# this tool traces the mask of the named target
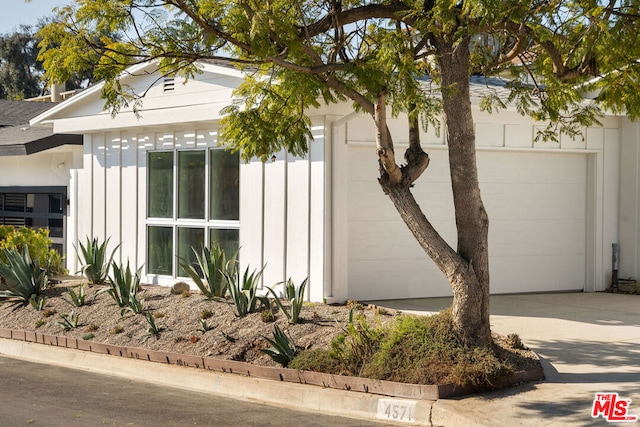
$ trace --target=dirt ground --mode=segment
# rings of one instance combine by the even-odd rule
[[[121,316],[121,310],[108,293],[98,293],[102,286],[90,286],[82,278],[68,277],[44,290],[45,304],[42,310],[38,311],[30,305],[22,306],[0,303],[0,328],[36,331],[44,334],[59,335],[122,346],[138,347],[164,351],[242,361],[265,366],[280,366],[260,350],[270,347],[264,337],[271,338],[276,324],[288,334],[300,349],[316,349],[329,348],[331,340],[345,331],[352,305],[305,304],[301,313],[302,321],[298,324],[289,324],[286,317],[274,308],[275,322],[263,322],[260,312],[237,318],[231,301],[220,301],[208,300],[198,292],[192,292],[187,295],[173,295],[169,287],[143,285],[139,298],[143,298],[146,310],[153,314],[156,324],[161,330],[156,336],[148,333],[149,325],[145,316],[129,312]],[[353,312],[365,315],[371,324],[384,324],[392,321],[399,313],[378,308],[356,305]],[[76,307],[69,303],[68,289],[77,291],[79,286],[85,287],[87,305]],[[72,311],[78,315],[78,327],[66,332],[59,323],[62,315],[68,315]],[[528,369],[539,363],[532,352],[518,351],[525,358],[518,358],[516,363],[527,362],[525,366],[514,366],[515,370]],[[204,320],[213,328],[205,332],[200,331],[201,321],[206,313],[209,317]]]
[[[59,335],[86,339],[88,334],[93,334],[92,341],[127,346],[235,360],[270,366],[279,366],[259,350],[270,347],[264,337],[272,338],[275,324],[291,336],[299,348],[327,348],[331,340],[344,331],[348,321],[350,308],[345,305],[339,306],[309,303],[304,306],[301,313],[302,322],[298,324],[289,324],[285,316],[274,308],[275,322],[263,322],[260,313],[253,313],[241,318],[235,315],[232,302],[208,300],[198,292],[193,292],[188,296],[171,294],[171,287],[143,285],[139,298],[143,298],[147,310],[153,314],[157,326],[163,329],[156,335],[150,335],[148,320],[142,315],[129,312],[121,316],[121,310],[108,293],[96,294],[102,286],[90,286],[80,278],[68,278],[60,283],[51,286],[43,292],[46,302],[42,310],[38,311],[30,305],[24,306],[0,304],[0,327],[24,330],[33,330],[44,334]],[[76,291],[81,284],[85,287],[87,306],[76,307],[69,303],[68,288]],[[355,312],[364,314],[371,321],[383,323],[390,321],[394,315],[378,313],[376,309],[364,308]],[[65,331],[59,323],[62,315],[67,315],[72,311],[78,315],[79,323],[77,328]],[[213,328],[205,333],[201,332],[201,321],[208,310],[210,318],[203,319]]]

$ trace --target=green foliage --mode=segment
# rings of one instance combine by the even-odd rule
[[[269,306],[268,298],[258,296],[257,292],[263,269],[256,273],[255,269],[250,275],[248,265],[241,279],[238,271],[233,276],[225,273],[230,295],[235,308],[235,314],[239,317],[243,317],[250,313],[256,312],[258,307],[258,302],[265,306]]]
[[[295,358],[297,351],[295,344],[290,336],[284,332],[276,325],[274,327],[273,337],[271,338],[264,337],[267,342],[272,346],[268,349],[262,349],[261,351],[270,356],[271,359],[285,367]]]
[[[154,316],[149,311],[145,311],[147,312],[144,312],[144,316],[147,321],[148,325],[147,331],[148,335],[148,338],[153,337],[157,337],[157,336],[161,331],[165,329],[165,326],[156,324]]]
[[[37,311],[42,311],[46,302],[46,298],[37,296],[32,296],[29,301],[30,305]]]
[[[0,98],[18,100],[43,95],[44,87],[41,77],[44,71],[41,62],[37,61],[38,51],[38,41],[31,26],[21,25],[15,32],[0,35]]]
[[[111,264],[116,251],[120,245],[119,243],[113,250],[110,255],[107,255],[107,249],[110,238],[107,238],[104,242],[100,243],[96,237],[90,240],[87,236],[86,246],[80,243],[80,252],[78,252],[78,248],[74,246],[78,259],[82,265],[80,272],[84,275],[91,284],[100,285],[104,283],[108,276]]]
[[[143,312],[144,308],[144,299],[138,299],[138,293],[140,290],[140,285],[142,266],[133,274],[128,261],[125,269],[113,261],[112,267],[114,276],[109,278],[109,286],[100,290],[96,295],[100,293],[105,292],[112,296],[118,307],[122,308],[121,316],[127,311],[131,311],[137,314]]]
[[[60,315],[61,321],[56,323],[61,326],[65,331],[69,331],[78,327],[79,321],[79,315],[72,310],[67,314]]]
[[[30,255],[37,259],[40,265],[47,270],[48,275],[60,274],[65,272],[61,256],[56,250],[51,248],[52,241],[49,237],[49,230],[43,229],[34,229],[25,227],[15,228],[11,226],[4,226],[0,225],[0,261],[8,261],[1,250],[6,249],[16,249],[21,252],[25,246],[28,247]]]
[[[192,250],[197,260],[197,270],[188,260],[180,259],[179,263],[184,270],[207,298],[224,298],[226,294],[228,281],[225,278],[225,274],[233,276],[237,269],[237,250],[228,260],[224,251],[219,245],[215,245],[211,250],[203,246],[200,255],[193,247]]]
[[[305,289],[308,279],[305,279],[298,289],[290,278],[287,282],[281,282],[278,284],[284,284],[285,297],[288,302],[288,310],[285,306],[276,292],[271,288],[267,287],[268,291],[274,296],[274,300],[279,309],[287,318],[290,323],[295,324],[300,321],[300,313],[304,303]]]
[[[16,249],[3,249],[4,257],[7,261],[0,261],[0,277],[3,283],[0,283],[0,302],[7,301],[13,301],[25,303],[34,297],[38,297],[48,284],[48,277],[45,269],[41,267],[37,258],[33,259],[30,256],[28,246],[25,245],[21,252]]]
[[[94,338],[95,338],[95,334],[91,333],[88,333],[82,336],[83,341],[84,340],[90,340]]]
[[[198,331],[203,333],[203,334],[215,328],[214,327],[213,325],[209,325],[205,319],[200,319],[200,327],[198,330]]]
[[[77,288],[77,292],[71,289],[68,290],[69,299],[62,298],[67,302],[73,306],[78,307],[84,306],[86,304],[86,300],[85,289],[83,285],[79,285]]]
[[[289,364],[289,368],[311,370],[338,374],[357,375],[363,377],[393,381],[420,384],[442,384],[473,385],[489,388],[499,380],[513,374],[510,366],[502,362],[490,348],[479,347],[471,348],[465,345],[459,337],[454,328],[450,309],[431,316],[414,316],[406,315],[398,316],[395,321],[387,326],[373,327],[366,322],[364,316],[356,316],[353,323],[347,326],[345,333],[333,340],[329,351],[323,350],[303,351]]]

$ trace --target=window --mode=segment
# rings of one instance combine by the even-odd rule
[[[178,259],[185,259],[195,263],[192,247],[198,250],[204,245],[210,247],[218,243],[228,254],[238,249],[239,245],[239,156],[220,149],[200,150],[156,151],[148,152],[147,249],[147,269],[149,274],[172,276],[185,276],[184,271],[179,266]]]
[[[0,225],[11,225],[15,227],[25,227],[37,229],[48,229],[52,242],[52,247],[62,254],[64,253],[65,235],[64,227],[66,211],[66,187],[0,187]]]

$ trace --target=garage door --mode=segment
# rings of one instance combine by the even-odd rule
[[[490,220],[489,248],[492,293],[512,293],[581,290],[585,281],[587,155],[571,153],[480,151],[477,156],[482,195]],[[376,180],[376,165],[370,147],[352,145],[349,149],[349,173],[348,246],[349,298],[359,299],[413,298],[451,295],[450,288],[442,274],[414,240],[391,203],[383,194]],[[430,166],[414,188],[414,193],[427,217],[448,242],[455,247],[456,233],[446,150],[438,149],[429,151],[431,159]]]

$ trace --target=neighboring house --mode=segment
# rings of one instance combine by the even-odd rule
[[[204,62],[201,73],[185,84],[179,79],[159,79],[152,64],[135,67],[122,82],[141,94],[146,92],[138,117],[127,108],[114,117],[103,108],[99,85],[91,88],[32,119],[32,126],[53,124],[54,133],[83,135],[82,161],[69,162],[70,209],[68,213],[67,256],[72,272],[78,268],[72,245],[90,236],[121,243],[117,260],[144,267],[145,282],[170,285],[181,276],[177,259],[190,257],[190,247],[217,242],[228,248],[240,247],[241,267],[264,268],[264,285],[271,286],[290,277],[297,283],[309,276],[309,299],[316,301],[426,297],[451,295],[447,281],[415,241],[378,185],[373,120],[357,113],[346,103],[318,109],[311,114],[313,139],[307,157],[300,158],[281,152],[265,163],[256,160],[246,163],[218,147],[218,123],[221,109],[232,101],[232,93],[244,76],[236,70]],[[561,138],[559,143],[534,142],[536,123],[510,109],[491,116],[476,109],[474,114],[482,195],[490,217],[491,288],[493,293],[604,290],[609,284],[613,242],[621,244],[620,276],[640,276],[640,127],[623,117],[605,116],[601,126],[586,128],[581,139]],[[421,136],[432,163],[413,189],[428,218],[451,244],[455,245],[455,227],[444,132],[428,132]],[[405,118],[389,118],[398,151],[407,146],[408,134]],[[474,94],[479,95],[486,86],[474,84]]]
[[[70,182],[69,178],[70,170],[81,167],[80,163],[82,150],[82,136],[76,135],[54,134],[52,126],[33,127],[28,124],[31,119],[56,105],[55,103],[5,100],[0,100],[0,224],[49,229],[54,248],[63,253],[67,252],[66,224],[67,204]]]

